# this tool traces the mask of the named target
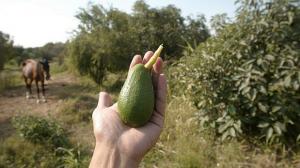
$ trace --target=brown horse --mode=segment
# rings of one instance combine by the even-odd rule
[[[29,99],[32,93],[31,89],[31,85],[34,80],[36,85],[37,91],[37,103],[41,102],[40,101],[40,97],[39,92],[40,92],[39,87],[39,81],[41,82],[42,92],[42,101],[45,102],[46,102],[45,93],[44,83],[45,75],[46,73],[46,80],[48,80],[50,79],[50,75],[49,70],[50,70],[48,61],[45,59],[42,61],[40,61],[38,62],[32,59],[26,59],[22,64],[22,71],[27,90],[26,93],[26,98]]]

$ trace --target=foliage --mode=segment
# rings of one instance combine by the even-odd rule
[[[67,147],[71,144],[70,143],[63,129],[56,123],[55,122],[46,120],[47,119],[31,116],[25,116],[21,117],[17,117],[13,118],[13,125],[16,129],[19,132],[20,136],[33,143],[48,145],[53,148],[62,147]]]
[[[209,37],[208,29],[206,28],[204,16],[200,16],[195,19],[190,17],[186,19],[182,17],[179,9],[171,5],[159,9],[151,8],[143,1],[137,1],[133,7],[133,13],[129,14],[113,8],[107,9],[100,5],[92,5],[87,9],[82,9],[77,16],[81,23],[80,24],[74,38],[68,46],[68,50],[67,55],[69,56],[72,68],[77,70],[83,75],[88,74],[96,83],[101,83],[106,76],[107,72],[118,72],[121,70],[127,69],[133,55],[138,53],[142,54],[148,50],[155,50],[159,44],[164,43],[166,49],[165,52],[168,58],[179,58],[183,49],[182,47],[187,42],[192,42],[199,43],[205,40]]]
[[[12,136],[1,142],[0,149],[0,168],[30,167],[52,168],[63,167],[77,168],[82,167],[87,167],[89,159],[89,154],[80,147],[69,148],[65,148],[59,147],[54,150],[45,145],[33,143],[27,140],[21,139],[17,136]]]
[[[82,153],[82,152],[78,147],[76,148],[67,149],[65,148],[58,148],[58,150],[63,152],[64,154],[62,158],[62,159],[64,162],[63,167],[78,168],[87,167],[90,160],[86,153]]]
[[[20,77],[20,72],[18,70],[14,69],[10,68],[12,67],[15,68],[16,65],[14,64],[8,64],[11,62],[8,62],[5,67],[5,70],[1,71],[0,74],[0,92],[1,92],[7,89],[13,88],[17,86],[19,86],[24,83]]]
[[[24,141],[17,136],[12,136],[1,142],[0,151],[0,168],[4,168],[27,167],[32,167],[51,168],[55,168],[63,164],[62,160],[58,157],[57,157],[55,152],[51,151],[49,151],[49,148],[46,148],[41,145],[32,143],[27,141]]]
[[[176,91],[181,87],[186,86],[186,92],[193,101],[195,106],[199,109],[199,116],[202,124],[213,127],[222,140],[232,137],[243,137],[243,135],[255,136],[264,139],[269,143],[295,144],[296,140],[300,140],[300,122],[299,118],[300,112],[299,93],[300,79],[300,35],[299,22],[300,16],[299,3],[295,3],[285,0],[277,0],[267,3],[257,0],[248,0],[244,1],[239,1],[240,7],[237,14],[237,19],[235,22],[228,24],[214,37],[210,38],[207,42],[188,52],[188,56],[181,60],[173,74],[175,81],[181,81],[174,86]]]
[[[223,14],[219,14],[212,16],[212,17],[210,21],[211,28],[217,35],[218,33],[218,32],[222,30],[230,21],[230,19],[227,15],[226,13],[221,13]]]
[[[62,117],[66,123],[88,122],[91,120],[92,113],[96,105],[97,100],[94,98],[90,96],[79,96],[73,99],[66,100],[63,105],[59,109],[62,115]]]
[[[65,47],[64,43],[59,42],[57,43],[52,43],[50,42],[44,45],[45,46],[40,47],[37,49],[39,53],[38,55],[41,57],[47,58],[47,59],[51,60],[56,57],[60,57],[63,53]]]
[[[11,57],[12,53],[13,49],[12,51],[13,45],[13,41],[11,40],[9,35],[4,33],[1,30],[0,32],[0,71],[3,70],[5,62]]]
[[[25,48],[22,46],[13,46],[12,57],[11,55],[10,60],[14,60],[19,64],[26,59],[30,58],[33,59],[47,58],[48,60],[52,60],[55,58],[63,59],[62,58],[64,54],[65,46],[65,44],[60,42],[56,43],[48,42],[50,43],[48,43],[41,47],[33,47]]]

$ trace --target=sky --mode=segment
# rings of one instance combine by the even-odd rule
[[[26,47],[37,47],[42,46],[49,42],[64,42],[70,38],[72,31],[76,29],[79,22],[75,17],[80,8],[86,8],[91,1],[94,4],[100,4],[106,7],[113,7],[129,13],[131,12],[132,6],[135,0],[0,0],[0,31],[10,35],[14,41],[14,45],[20,45]],[[159,8],[167,5],[172,4],[181,9],[182,14],[183,16],[204,14],[208,21],[214,14],[227,13],[230,18],[234,16],[235,7],[234,4],[235,0],[166,0],[144,0],[151,7]]]

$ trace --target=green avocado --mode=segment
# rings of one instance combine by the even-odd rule
[[[150,118],[152,114],[154,107],[154,94],[151,76],[151,71],[145,68],[143,64],[138,64],[133,67],[131,72],[128,76],[124,84],[119,96],[118,103],[118,107],[122,121],[126,124],[133,127],[139,127],[145,124]]]
[[[151,58],[146,65],[142,64],[137,64],[130,70],[126,80],[122,88],[119,96],[117,105],[121,120],[127,125],[131,127],[140,127],[144,125],[148,122],[151,117],[154,110],[155,102],[155,98],[152,80],[151,71],[152,67],[156,60],[158,58],[163,47],[161,46],[154,54]]]

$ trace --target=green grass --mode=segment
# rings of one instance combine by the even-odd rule
[[[147,154],[142,163],[142,167],[153,167],[153,165],[160,167],[215,167],[216,156],[214,148],[213,137],[208,130],[199,131],[198,123],[194,115],[195,108],[194,110],[187,102],[183,101],[179,98],[170,101],[167,108],[165,119],[165,126],[161,136],[158,142],[154,148]]]
[[[93,110],[97,105],[97,101],[96,98],[89,95],[79,95],[79,96],[72,98],[66,99],[68,100],[63,100],[62,105],[59,107],[60,119],[67,123],[67,124],[71,124],[83,122],[91,122],[91,118]]]
[[[247,167],[261,168],[266,167],[281,167],[286,168],[293,167],[297,167],[297,162],[300,157],[299,153],[293,153],[282,150],[275,146],[265,146],[264,144],[254,145],[248,142],[234,140],[221,143],[212,130],[206,130],[200,127],[194,114],[196,110],[183,98],[172,98],[169,102],[166,114],[165,123],[165,127],[159,140],[155,147],[149,152],[143,160],[141,167],[147,167],[187,168],[205,168],[209,167],[213,168],[218,167],[224,168]]]
[[[0,92],[6,90],[6,89],[10,89],[21,85],[22,83],[23,85],[23,80],[21,70],[21,68],[16,65],[16,64],[12,62],[12,63],[7,64],[4,66],[4,70],[0,71]]]
[[[66,71],[67,69],[66,65],[65,64],[61,64],[61,65],[57,63],[59,62],[51,62],[50,65],[50,74],[53,75],[61,73]]]

